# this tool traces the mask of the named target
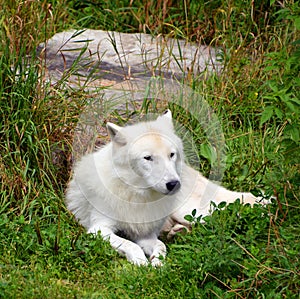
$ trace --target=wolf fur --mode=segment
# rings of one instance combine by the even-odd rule
[[[171,112],[169,110],[154,121],[143,122],[122,128],[111,123],[106,124],[112,142],[92,154],[84,156],[74,169],[73,177],[69,184],[66,194],[66,205],[88,232],[96,234],[100,232],[102,237],[110,242],[111,246],[133,263],[137,265],[146,265],[150,262],[154,266],[161,265],[166,253],[166,245],[157,238],[162,231],[167,231],[170,237],[185,227],[189,229],[190,223],[183,218],[195,209],[198,215],[207,215],[211,213],[211,200],[217,204],[224,201],[228,203],[235,201],[238,197],[243,203],[253,204],[259,200],[250,193],[233,192],[211,182],[185,163],[182,142],[175,133],[173,128]]]

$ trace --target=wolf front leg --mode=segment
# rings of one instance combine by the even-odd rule
[[[150,262],[151,260],[151,265],[155,267],[158,266],[162,266],[163,262],[162,259],[164,259],[166,255],[166,247],[164,243],[158,239],[156,235],[152,234],[150,237],[137,240],[137,244],[141,247],[147,256],[149,256]]]
[[[93,225],[87,232],[96,234],[99,230],[101,232],[101,236],[102,236],[104,240],[108,240],[113,248],[120,254],[126,257],[128,261],[134,264],[139,266],[146,265],[148,264],[148,260],[146,257],[144,252],[141,247],[137,244],[131,241],[116,235],[111,228],[99,225]]]

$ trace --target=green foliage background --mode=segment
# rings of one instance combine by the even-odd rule
[[[299,257],[300,247],[299,178],[299,146],[300,36],[300,7],[298,1],[253,1],[243,0],[195,1],[191,0],[89,1],[2,1],[0,3],[0,167],[0,298],[262,298],[299,298],[300,280]],[[36,47],[55,33],[67,29],[84,27],[125,32],[142,32],[165,35],[220,47],[225,68],[221,74],[209,76],[204,80],[191,78],[190,83],[214,109],[222,124],[228,153],[224,183],[228,188],[244,190],[262,188],[277,198],[267,208],[242,206],[237,202],[222,210],[221,205],[212,216],[205,219],[205,224],[196,223],[192,232],[167,242],[168,254],[165,266],[159,269],[133,267],[118,255],[100,238],[87,235],[66,210],[63,201],[64,192],[70,173],[73,130],[86,101],[84,92],[67,87],[63,79],[54,86],[44,81],[45,68],[36,53]],[[196,124],[190,128],[198,144],[204,174],[212,158],[206,147],[202,145],[201,129]],[[184,115],[178,115],[184,124],[191,121]],[[55,149],[59,149],[59,155],[53,156]]]

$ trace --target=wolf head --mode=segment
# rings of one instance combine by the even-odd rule
[[[137,192],[154,191],[160,194],[169,195],[173,194],[180,189],[181,183],[180,175],[183,159],[183,147],[180,138],[175,134],[170,110],[167,110],[163,115],[158,117],[155,121],[144,122],[122,128],[112,123],[107,124],[108,131],[112,141],[112,158],[115,174],[124,182],[128,184],[128,188],[132,188]]]

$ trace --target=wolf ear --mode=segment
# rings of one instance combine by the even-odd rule
[[[168,108],[162,115],[162,117],[166,117],[172,120],[172,113]]]
[[[165,123],[166,124],[167,124],[173,129],[172,113],[171,112],[168,108],[162,115],[157,118],[157,121],[161,122],[161,121]]]
[[[120,133],[121,127],[109,122],[108,122],[106,126],[107,126],[108,133],[112,141],[116,143],[121,146],[127,145],[126,144],[127,142],[125,137]]]

